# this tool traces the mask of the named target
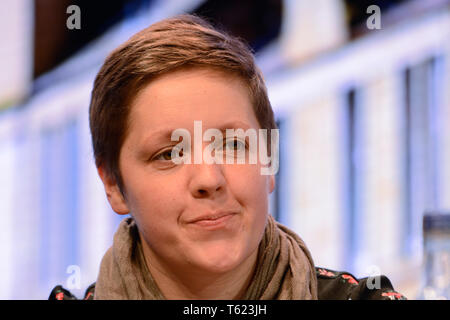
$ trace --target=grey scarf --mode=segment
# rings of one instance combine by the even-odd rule
[[[277,222],[269,215],[264,235],[259,247],[256,269],[249,286],[242,299],[259,300],[286,300],[317,299],[317,281],[312,257],[303,241],[292,231]],[[95,290],[95,299],[119,300],[124,299],[140,300],[145,299],[165,299],[148,269],[145,260],[136,224],[132,218],[126,218],[121,223],[114,237],[113,246],[107,251],[102,260]]]

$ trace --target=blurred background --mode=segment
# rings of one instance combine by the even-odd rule
[[[93,1],[81,0],[1,0],[0,8],[0,299],[46,299],[54,286],[60,283],[81,298],[88,285],[95,281],[102,256],[112,242],[113,233],[122,217],[115,214],[108,204],[94,165],[88,123],[88,109],[93,80],[108,53],[136,32],[161,19],[185,12],[200,14],[231,33],[244,39],[254,49],[258,64],[263,71],[280,129],[280,170],[277,175],[277,188],[271,199],[272,214],[280,221],[299,233],[310,249],[317,266],[349,271],[359,278],[380,273],[388,276],[397,290],[411,299],[419,298],[424,282],[425,261],[422,218],[427,211],[450,213],[450,0],[259,0],[130,0]],[[450,274],[444,274],[441,282],[448,288]],[[447,254],[442,260],[447,269],[450,259]]]

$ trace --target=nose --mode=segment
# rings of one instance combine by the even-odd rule
[[[190,191],[194,198],[214,198],[222,194],[225,188],[226,182],[223,172],[223,167],[218,164],[208,164],[205,163],[201,164],[193,164],[192,168],[190,186]]]

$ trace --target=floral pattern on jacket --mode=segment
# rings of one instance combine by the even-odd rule
[[[339,272],[323,268],[316,267],[316,272],[318,283],[318,294],[319,300],[406,300],[406,297],[394,290],[391,283],[387,277],[383,276],[379,276],[379,287],[368,284],[369,278],[358,279],[349,273],[345,272]],[[69,291],[58,285],[52,291],[48,300],[76,300],[77,298]],[[83,300],[93,300],[95,293],[95,282],[86,289]]]

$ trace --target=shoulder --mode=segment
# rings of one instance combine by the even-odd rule
[[[358,279],[348,272],[335,271],[320,267],[316,267],[316,272],[318,283],[318,296],[319,300],[406,300],[406,297],[395,291],[389,279],[383,275]]]
[[[395,291],[389,279],[385,276],[380,276],[358,279],[348,272],[334,271],[326,268],[316,267],[316,272],[318,283],[318,296],[319,300],[406,300],[406,297]],[[77,298],[69,291],[58,285],[50,292],[49,300],[76,300]],[[83,300],[93,300],[95,291],[95,282],[86,289]]]
[[[51,292],[49,296],[48,300],[78,300],[71,292],[64,288],[60,285],[57,285]],[[86,289],[83,300],[92,300],[94,299],[95,287],[95,283],[93,283]]]

